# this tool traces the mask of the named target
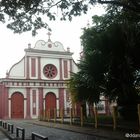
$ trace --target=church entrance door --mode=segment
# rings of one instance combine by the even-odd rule
[[[53,118],[54,116],[54,109],[56,109],[56,97],[54,93],[50,92],[48,93],[47,94],[45,99],[46,101],[46,110],[47,112],[50,111],[50,117]]]
[[[13,94],[11,98],[11,118],[24,118],[24,98],[22,94],[18,92],[17,92]]]

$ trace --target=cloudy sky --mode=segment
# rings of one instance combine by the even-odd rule
[[[20,59],[22,59],[25,54],[24,49],[27,48],[29,43],[34,47],[35,43],[39,40],[42,40],[47,41],[48,39],[47,30],[40,30],[36,36],[34,37],[32,37],[31,32],[23,33],[19,35],[20,34],[15,34],[10,30],[6,28],[4,24],[0,23],[0,78],[5,78],[6,71],[9,71],[13,64],[17,63]],[[74,53],[73,58],[76,62],[79,60],[79,54],[81,50],[80,37],[82,34],[82,28],[87,26],[88,22],[91,24],[91,17],[96,14],[96,15],[100,15],[104,13],[104,9],[100,6],[97,6],[91,10],[85,15],[78,17],[74,17],[72,21],[71,22],[67,21],[62,21],[58,20],[51,22],[49,22],[49,24],[52,30],[51,40],[54,42],[57,41],[61,42],[64,46],[65,50],[68,47],[70,47],[71,52],[73,52]]]

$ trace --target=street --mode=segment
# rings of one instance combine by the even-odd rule
[[[24,120],[8,120],[5,122],[9,122],[15,125],[14,126],[14,127],[18,126],[19,127],[25,128],[25,135],[26,139],[31,139],[31,133],[34,132],[35,132],[42,135],[47,136],[49,140],[106,140],[106,138],[100,137],[84,134],[74,132],[60,129],[47,127],[46,126],[36,125],[32,123],[34,121]],[[15,130],[14,128],[14,132],[15,134]]]
[[[0,129],[0,140],[9,140],[3,133]]]

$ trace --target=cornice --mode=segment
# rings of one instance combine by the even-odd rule
[[[4,79],[0,79],[0,82],[32,82],[30,83],[36,82],[40,83],[44,82],[53,83],[62,83],[70,81],[68,80],[46,80],[40,79],[42,80],[38,79],[18,79],[6,78],[2,78]]]
[[[68,51],[63,52],[59,51],[52,51],[44,50],[40,50],[32,48],[27,48],[29,49],[25,49],[24,51],[30,53],[36,53],[49,54],[53,54],[66,55],[73,55],[73,53],[71,52],[66,52]]]

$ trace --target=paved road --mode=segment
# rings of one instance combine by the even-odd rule
[[[3,133],[0,129],[0,140],[9,140]]]
[[[41,126],[34,124],[31,122],[27,120],[7,120],[7,122],[13,123],[15,127],[16,126],[20,127],[25,128],[26,138],[27,139],[31,139],[31,132],[35,132],[48,137],[49,140],[107,140],[106,138],[95,136],[83,134],[70,131],[54,128],[50,128],[45,126]]]

